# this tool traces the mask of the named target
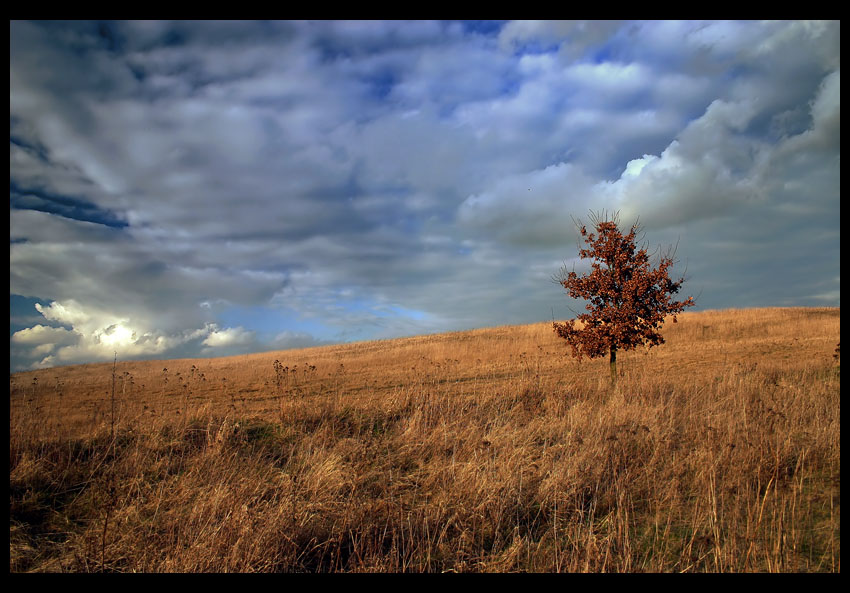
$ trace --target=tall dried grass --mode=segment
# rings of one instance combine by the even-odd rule
[[[621,355],[619,391],[609,393],[606,361],[573,362],[547,323],[217,359],[118,363],[114,431],[110,437],[112,363],[20,373],[10,376],[10,571],[272,571],[643,572],[840,571],[840,367],[833,356],[840,332],[839,309],[768,309],[686,313],[664,328],[665,346]]]

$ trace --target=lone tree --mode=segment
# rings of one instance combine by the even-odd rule
[[[570,344],[573,356],[581,360],[583,356],[597,358],[610,354],[611,385],[617,384],[616,357],[619,350],[628,351],[640,345],[650,347],[665,343],[659,332],[666,316],[672,315],[675,324],[676,314],[695,304],[691,296],[681,302],[670,299],[680,290],[684,278],[674,281],[669,278],[668,272],[674,261],[670,250],[661,256],[658,266],[653,269],[650,264],[650,257],[645,246],[638,249],[635,242],[641,231],[638,221],[631,225],[628,235],[620,232],[618,212],[614,214],[609,221],[605,215],[591,213],[590,217],[596,232],[588,232],[586,226],[577,221],[582,238],[588,247],[579,251],[580,258],[592,260],[590,272],[582,277],[564,267],[554,279],[567,289],[569,296],[588,301],[586,313],[564,323],[553,322],[555,332]]]

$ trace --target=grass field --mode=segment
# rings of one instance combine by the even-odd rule
[[[839,308],[726,310],[684,314],[663,329],[666,345],[620,354],[618,392],[610,391],[607,360],[575,362],[548,323],[214,359],[107,363],[17,373],[10,376],[10,571],[453,572],[557,571],[590,572],[840,572],[840,312]]]

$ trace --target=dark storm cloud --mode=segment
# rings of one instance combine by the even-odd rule
[[[120,219],[116,215],[80,198],[62,195],[36,188],[28,188],[22,187],[10,180],[10,208],[21,210],[36,210],[77,220],[86,221],[113,227],[126,227],[127,223]]]

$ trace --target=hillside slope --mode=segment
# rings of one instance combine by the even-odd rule
[[[575,362],[547,323],[215,359],[127,362],[105,363],[17,373],[10,377],[10,570],[250,571],[840,571],[840,366],[835,354],[840,337],[840,309],[759,309],[686,313],[664,327],[664,346],[620,354],[620,392],[610,393],[606,361]]]

